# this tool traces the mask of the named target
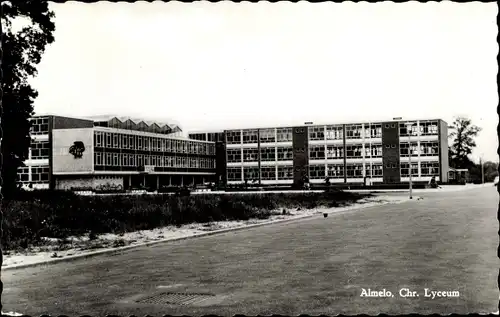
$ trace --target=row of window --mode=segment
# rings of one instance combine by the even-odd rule
[[[33,141],[35,142],[31,142],[31,159],[48,159],[50,155],[50,145],[48,141]]]
[[[350,139],[371,138],[381,138],[382,136],[382,125],[380,124],[374,124],[367,127],[362,128],[364,127],[362,125],[358,125],[346,126],[345,132],[346,134],[346,139]]]
[[[410,136],[408,135],[415,136],[420,135],[424,136],[429,135],[437,135],[439,130],[438,129],[438,122],[436,121],[431,121],[429,122],[420,122],[418,126],[416,123],[410,126],[404,123],[400,123],[399,128],[399,135],[402,136]]]
[[[293,179],[293,167],[289,166],[279,166],[276,173],[276,167],[261,167],[261,180],[276,180],[276,175],[278,176],[278,180],[282,180]],[[244,167],[243,170],[244,180],[247,180],[248,182],[252,182],[259,179],[259,169],[255,167]],[[227,169],[227,177],[228,181],[242,181],[242,169],[231,167]]]
[[[324,165],[309,166],[309,177],[312,179],[323,179],[327,176],[333,178],[344,178],[344,165],[329,165],[325,169]],[[277,180],[289,180],[293,179],[293,167],[289,166],[277,166]],[[346,177],[353,178],[363,177],[363,165],[346,165]],[[253,181],[259,178],[259,167],[244,167],[243,170],[244,176],[244,180]],[[276,167],[261,167],[261,180],[276,180]],[[366,167],[366,175],[371,175],[374,177],[382,177],[382,165],[378,164],[375,164],[370,167],[368,164]],[[228,181],[241,181],[242,171],[241,173],[241,168],[228,168]]]
[[[263,143],[288,142],[292,142],[293,138],[293,132],[292,128],[279,128],[275,129],[271,129],[253,130],[244,130],[228,131],[226,134],[226,140],[227,144],[247,144],[258,143],[260,138],[260,142]]]
[[[365,145],[364,150],[362,145],[346,145],[345,150],[345,157],[349,159],[352,158],[378,158],[382,157],[382,144]],[[330,145],[326,146],[326,153],[323,145],[309,147],[309,158],[312,160],[335,159],[340,159],[344,158],[344,146]],[[275,161],[277,153],[277,161],[293,160],[293,150],[289,147],[267,147],[261,149],[261,161]],[[243,152],[243,162],[254,162],[258,161],[258,148],[243,149],[227,149],[227,156],[228,162],[233,163],[242,161],[242,150]],[[437,142],[427,142],[421,141],[419,151],[417,142],[412,143],[411,155],[423,155],[436,156],[439,152],[439,146]],[[400,143],[400,156],[407,157],[410,153],[410,147],[409,143]],[[397,144],[386,144],[385,148],[396,148]]]
[[[293,153],[292,148],[287,147],[281,148],[261,148],[261,161],[276,161],[274,160],[282,161],[293,160]],[[242,161],[242,149],[227,149],[227,161],[230,163],[238,163]],[[258,149],[252,148],[254,149],[243,149],[243,162],[254,162],[258,161]]]
[[[215,146],[216,145],[185,140],[179,140],[167,138],[161,138],[145,136],[125,134],[107,132],[95,131],[94,134],[94,140],[96,147],[115,148],[150,151],[186,153],[208,155],[215,155]]]
[[[47,117],[35,117],[30,120],[31,122],[31,128],[30,133],[34,135],[45,134],[49,133],[49,118]]]
[[[228,144],[244,144],[257,143],[260,134],[260,143],[273,142],[281,142],[292,141],[292,128],[277,128],[275,137],[275,129],[251,130],[244,130],[228,131],[226,135]],[[347,125],[345,128],[345,135],[346,139],[377,138],[382,138],[382,124],[376,124],[354,125]],[[309,140],[342,140],[344,136],[344,130],[342,126],[314,126],[308,128],[309,134]],[[399,123],[399,131],[401,136],[416,135],[438,135],[438,121],[432,121],[430,122],[420,122],[418,127],[416,123],[408,131],[406,123]],[[385,124],[385,128],[397,128],[397,123]]]
[[[29,178],[30,174],[29,169],[29,167],[22,167],[18,169],[18,175],[17,173],[18,180],[19,182],[24,183],[35,183],[48,182],[49,180],[49,167],[47,166],[32,166],[31,169],[31,181]]]
[[[355,178],[370,177],[383,177],[383,165],[379,164],[365,165],[365,173],[363,173],[363,164],[347,164],[344,170],[344,165],[334,164],[328,164],[327,166],[323,165],[312,165],[308,167],[310,179],[323,179],[327,176],[331,178]],[[420,169],[421,177],[434,176],[439,174],[439,163],[435,162],[422,162]],[[282,180],[293,179],[293,166],[277,166],[278,180]],[[243,167],[244,180],[252,181],[259,178],[259,167]],[[261,180],[276,180],[276,167],[261,167]],[[241,181],[242,171],[240,167],[230,167],[227,169],[228,181]],[[403,162],[400,166],[401,177],[409,177],[409,164]],[[419,177],[418,162],[412,165],[412,176]],[[387,168],[397,168],[397,165],[388,165]]]
[[[137,154],[113,153],[104,153],[96,152],[94,154],[96,166],[113,166],[136,167],[149,165],[161,167],[186,168],[190,168],[211,169],[215,168],[215,159],[211,158],[190,157],[168,156],[149,155]]]
[[[189,137],[190,139],[203,141],[216,142],[223,142],[224,140],[224,133],[216,132],[218,133],[198,133],[190,134]]]
[[[414,156],[415,155],[430,156],[434,156],[439,154],[439,146],[438,142],[428,142],[420,141],[420,150],[417,142],[411,142],[411,147],[409,143],[400,143],[400,154],[402,157],[406,157],[410,155]]]

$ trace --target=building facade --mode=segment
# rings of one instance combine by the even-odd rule
[[[32,119],[32,142],[28,159],[19,171],[19,180],[23,187],[37,189],[93,189],[105,187],[129,189],[139,187],[157,188],[170,185],[192,185],[215,180],[215,143],[189,139],[181,136],[181,130],[178,126],[154,122],[147,122],[130,118],[104,117],[96,119],[82,119],[57,116],[37,116]]]
[[[306,179],[313,183],[322,183],[328,177],[331,183],[356,184],[364,183],[379,184],[392,184],[409,182],[410,172],[414,182],[429,182],[432,177],[441,182],[448,182],[448,134],[446,121],[437,120],[425,120],[376,122],[345,124],[313,125],[286,127],[233,130],[224,131],[226,155],[226,178],[228,184],[249,183],[270,184],[294,184],[299,185]]]

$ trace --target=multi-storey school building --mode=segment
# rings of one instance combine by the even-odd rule
[[[429,120],[371,122],[343,124],[310,125],[291,127],[284,127],[228,130],[224,131],[226,154],[226,175],[228,184],[234,184],[243,182],[264,184],[301,184],[306,178],[312,183],[324,182],[328,176],[331,183],[355,184],[360,183],[383,184],[409,182],[410,172],[414,182],[428,182],[433,176],[437,181],[448,182],[448,135],[446,122],[437,119]]]
[[[91,119],[72,118],[50,115],[32,117],[32,143],[28,158],[25,162],[25,166],[19,169],[19,180],[24,187],[44,189],[52,188],[61,189],[95,188],[101,186],[119,187],[126,189],[142,185],[153,189],[165,185],[191,185],[215,180],[215,143],[182,137],[182,130],[175,125],[129,118],[107,117],[95,117]]]

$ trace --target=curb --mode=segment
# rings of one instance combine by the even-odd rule
[[[233,231],[237,231],[259,227],[267,225],[277,224],[312,218],[319,215],[323,215],[323,212],[315,214],[306,215],[294,218],[282,219],[275,220],[229,228],[222,229],[206,232],[198,233],[191,235],[182,237],[170,238],[138,244],[115,248],[111,248],[59,258],[55,258],[39,262],[34,263],[14,265],[2,267],[0,271],[6,271],[20,269],[31,268],[64,262],[70,262],[75,260],[87,258],[104,254],[116,254],[128,250],[141,247],[150,246],[163,243],[179,241],[214,235]],[[355,210],[371,208],[389,204],[398,204],[413,201],[418,201],[415,196],[413,200],[407,199],[396,201],[389,201],[370,206],[366,206],[360,205],[354,208],[340,211],[332,211],[326,213],[328,214],[341,214]]]

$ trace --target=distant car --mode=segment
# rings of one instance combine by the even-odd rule
[[[497,186],[500,180],[500,178],[498,175],[496,178],[495,176],[494,182],[494,186]]]

